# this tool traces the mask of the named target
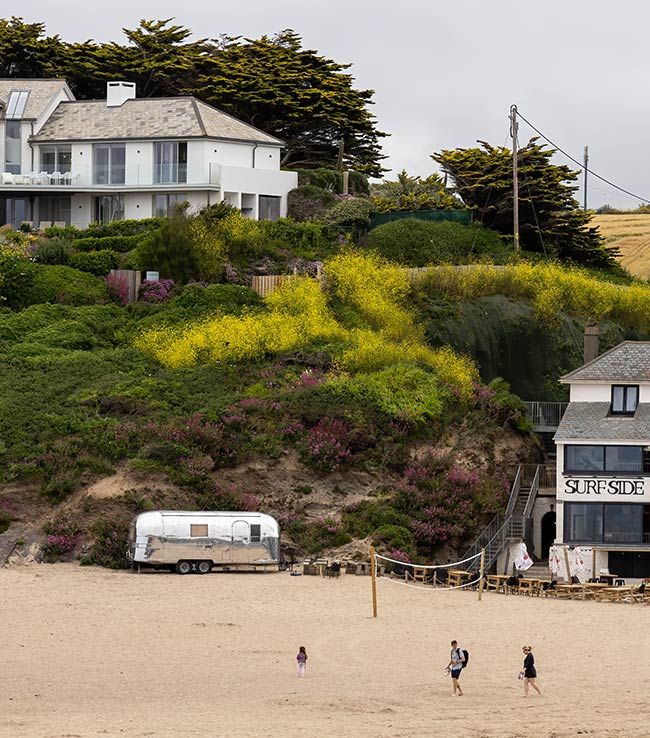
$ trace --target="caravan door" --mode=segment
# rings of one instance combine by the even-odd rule
[[[250,526],[248,522],[241,520],[237,520],[232,523],[232,543],[231,550],[233,563],[247,563],[250,558]]]

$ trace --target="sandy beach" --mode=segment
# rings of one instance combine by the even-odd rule
[[[460,736],[562,738],[575,735],[640,737],[650,735],[648,607],[636,605],[551,600],[486,593],[480,604],[472,591],[418,591],[383,580],[378,583],[379,619],[370,619],[370,583],[367,577],[342,576],[339,580],[272,574],[217,574],[183,577],[166,573],[134,574],[59,564],[0,570],[2,685],[0,693],[0,735],[40,737],[107,736],[282,736],[286,738],[455,735]],[[471,653],[471,662],[461,679],[467,695],[451,698],[450,679],[444,673],[452,637]],[[525,698],[518,678],[523,643],[533,644],[543,696]],[[310,654],[306,679],[297,678],[294,658],[300,644]]]

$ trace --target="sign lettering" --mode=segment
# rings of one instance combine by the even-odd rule
[[[590,498],[601,501],[612,500],[621,500],[631,498],[645,497],[645,479],[583,479],[567,478],[560,487],[558,497],[566,500]]]

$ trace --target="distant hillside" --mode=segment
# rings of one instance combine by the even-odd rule
[[[616,245],[621,253],[620,262],[632,275],[644,279],[650,279],[650,214],[602,214],[594,217],[593,224],[598,225],[607,245]]]

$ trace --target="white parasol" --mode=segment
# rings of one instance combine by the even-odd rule
[[[549,568],[551,572],[552,576],[557,576],[559,572],[560,568],[560,558],[556,546],[551,546],[549,550]]]
[[[584,570],[584,561],[580,549],[575,548],[573,552],[573,557],[570,563],[570,570],[571,576],[576,576]]]

